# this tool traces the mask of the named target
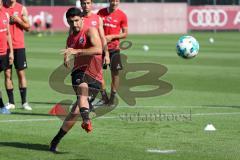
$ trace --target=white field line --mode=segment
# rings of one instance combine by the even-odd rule
[[[58,118],[50,118],[44,119],[38,118],[40,119],[20,119],[22,120],[16,119],[0,120],[0,123],[5,123],[22,122],[34,122],[51,121],[55,121],[60,119]],[[240,115],[240,112],[224,112],[226,113],[222,112],[224,113],[195,113],[190,115],[193,116],[217,116],[222,115],[220,116],[235,115]],[[103,117],[99,117],[96,119],[120,119],[120,116],[101,116]],[[146,116],[139,116],[140,118],[144,118]],[[187,112],[186,115],[188,114]],[[130,112],[129,114],[131,114]]]
[[[206,104],[206,106],[202,105],[204,106],[199,105],[193,106],[179,106],[169,105],[163,106],[165,105],[158,106],[154,106],[150,105],[146,106],[132,106],[124,105],[120,105],[115,108],[127,108],[131,109],[142,108],[182,108],[180,109],[189,108],[213,108],[222,109],[231,108],[227,106],[226,107],[218,106],[220,107],[216,106],[210,106],[212,105],[207,106]],[[54,105],[44,105],[42,106],[35,106],[32,108],[38,108],[36,109],[43,108],[47,108],[51,109]]]
[[[195,113],[190,115],[193,116],[213,116],[224,115],[222,116],[229,115],[240,115],[240,112],[225,112],[220,113]],[[98,119],[111,119],[120,118],[120,116],[103,116],[101,117],[96,118]],[[186,112],[187,113],[176,113],[174,114],[188,115],[190,114]],[[140,118],[146,118],[146,115],[145,117],[143,112],[142,114],[143,115],[142,117],[140,113],[139,119]],[[171,115],[171,113],[161,113],[167,115]],[[128,114],[131,115],[131,112]],[[133,112],[132,114],[134,114]]]
[[[176,153],[176,150],[167,150],[153,149],[147,149],[146,152],[152,153],[156,153],[167,154]]]
[[[19,119],[5,120],[0,120],[0,123],[4,123],[9,122],[9,123],[14,122],[34,122],[49,121],[55,121],[60,119],[56,118],[51,118],[53,119],[47,118],[49,119],[25,119],[19,120]]]

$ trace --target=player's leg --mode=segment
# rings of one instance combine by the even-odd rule
[[[79,70],[75,70],[72,74],[72,84],[76,94],[77,94],[79,98],[78,98],[79,100],[77,105],[79,106],[80,114],[83,120],[82,127],[84,129],[88,132],[89,132],[92,130],[91,123],[89,116],[90,109],[89,106],[89,89],[88,84],[94,83],[93,78],[92,78],[83,72]]]
[[[111,92],[109,102],[109,103],[107,104],[112,105],[114,104],[114,100],[118,89],[119,87],[119,85],[120,81],[119,83],[120,78],[119,75],[119,71],[123,69],[123,67],[121,61],[120,52],[119,50],[115,50],[110,52],[111,58],[111,81],[112,79],[111,84]]]
[[[0,114],[10,114],[10,112],[5,106],[3,102],[1,90],[0,92]]]
[[[14,97],[13,90],[14,90],[12,78],[12,65],[9,64],[9,49],[7,52],[6,67],[4,71],[5,81],[5,88],[7,93],[8,99],[8,103],[6,104],[6,108],[9,109],[14,109],[15,107]],[[15,56],[15,49],[14,51],[14,58]]]
[[[103,79],[101,84],[101,88],[100,92],[102,97],[95,105],[96,106],[101,106],[107,104],[108,104],[109,100],[106,90],[105,80]]]
[[[89,95],[88,90],[89,90],[88,85],[86,82],[81,83],[78,87],[78,88],[77,92],[79,96],[78,107],[79,105],[80,114],[82,118],[82,122],[83,121],[81,126],[86,132],[90,132],[92,131],[92,127],[91,122],[89,115],[90,111],[89,107],[89,103],[88,99]]]
[[[7,93],[8,99],[9,100],[7,104],[6,105],[7,108],[10,109],[14,109],[15,107],[14,96],[13,92],[13,88],[12,73],[12,68],[9,68],[4,71],[5,79],[5,88]]]
[[[3,102],[2,96],[2,92],[0,90],[0,114],[10,114],[10,110],[9,112],[8,108],[6,108]],[[5,54],[4,56],[0,56],[0,72],[1,72],[6,69],[8,63],[7,62],[7,58],[5,57],[7,57]]]
[[[109,101],[109,105],[113,105],[114,104],[114,100],[117,92],[117,90],[119,87],[119,71],[117,70],[112,70],[111,73],[112,82],[111,83],[111,92]]]
[[[78,102],[76,102],[72,108],[70,113],[68,114],[63,123],[61,127],[56,135],[52,140],[50,144],[50,151],[55,152],[57,151],[57,147],[61,140],[69,131],[75,124],[76,123],[80,113],[79,111],[79,107],[77,105]]]
[[[19,90],[21,96],[22,108],[26,110],[32,110],[31,106],[28,104],[27,99],[27,81],[25,71],[26,67],[27,69],[27,64],[25,50],[24,48],[20,49],[17,49],[16,52],[16,56],[13,58],[17,61],[14,62],[18,78],[18,82]]]
[[[103,74],[103,79],[101,84],[101,88],[100,92],[102,97],[95,105],[96,106],[101,106],[107,104],[108,104],[109,100],[106,90],[105,79],[104,81],[104,76]],[[105,65],[103,61],[103,70],[107,70],[107,66],[108,66],[106,63]],[[103,52],[102,58],[104,59],[105,53]]]

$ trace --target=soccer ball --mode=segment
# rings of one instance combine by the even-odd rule
[[[187,59],[195,57],[198,54],[199,50],[199,44],[197,40],[193,37],[191,36],[187,36],[187,35],[185,36],[181,36],[178,41],[176,45],[176,50],[178,55],[183,58]]]

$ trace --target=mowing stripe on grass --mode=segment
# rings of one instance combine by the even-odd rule
[[[10,120],[12,119],[6,120],[0,120],[0,123],[6,123],[10,122],[8,123],[15,122],[33,122],[48,121],[55,121],[60,119],[57,118],[52,118],[47,119],[21,119],[23,120],[14,119]],[[240,115],[240,112],[224,112],[226,113],[222,112],[224,113],[195,113],[191,115],[194,116],[217,116],[222,115],[220,116],[233,115]],[[118,116],[104,116],[100,117],[97,117],[97,119],[117,119],[120,117]],[[140,118],[144,118],[146,116],[139,116]]]

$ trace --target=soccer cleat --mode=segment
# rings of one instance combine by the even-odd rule
[[[111,97],[108,104],[109,107],[114,107],[115,105],[114,99],[116,99]]]
[[[108,102],[102,99],[101,99],[96,103],[95,102],[94,106],[103,106],[108,104]]]
[[[51,142],[49,149],[50,152],[57,153],[58,151],[57,146],[58,145]]]
[[[26,101],[22,106],[23,109],[30,111],[33,109],[31,107]]]
[[[8,110],[13,109],[15,109],[15,105],[8,102],[5,106]]]
[[[88,120],[85,122],[83,121],[81,125],[82,128],[88,133],[92,131],[93,130],[92,125],[90,120]]]
[[[5,107],[4,107],[0,109],[0,114],[11,114],[11,112]]]

